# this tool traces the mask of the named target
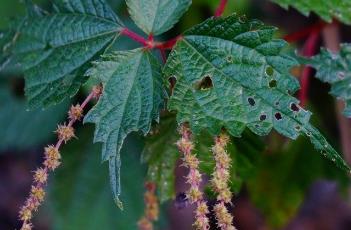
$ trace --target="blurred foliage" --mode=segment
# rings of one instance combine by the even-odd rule
[[[56,174],[51,185],[50,195],[54,217],[54,229],[67,230],[83,229],[88,230],[105,229],[103,230],[116,229],[136,229],[137,220],[142,216],[144,207],[143,198],[145,167],[141,166],[139,162],[139,155],[142,149],[142,142],[137,138],[132,136],[126,140],[126,143],[121,153],[123,162],[122,171],[122,182],[124,186],[124,190],[121,196],[121,200],[126,204],[124,211],[120,211],[113,201],[111,195],[106,164],[100,165],[100,145],[92,145],[92,130],[85,129],[78,133],[79,140],[75,141],[63,148],[62,154],[64,162]]]
[[[0,85],[0,136],[1,140],[0,145],[0,151],[11,150],[24,150],[48,141],[53,137],[53,130],[55,130],[57,125],[64,117],[68,108],[67,102],[59,105],[59,106],[45,110],[26,111],[26,104],[23,98],[16,97],[7,87]]]
[[[329,162],[325,161],[313,147],[309,145],[307,140],[300,138],[294,142],[289,142],[286,146],[271,152],[266,152],[261,155],[252,169],[252,176],[247,181],[247,187],[250,195],[253,201],[262,212],[269,224],[276,227],[281,227],[286,224],[296,213],[299,206],[302,202],[309,186],[315,181],[319,179],[329,179],[337,181],[345,188],[348,183],[348,177],[340,170],[336,168]]]

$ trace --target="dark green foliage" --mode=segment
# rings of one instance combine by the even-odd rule
[[[173,26],[187,10],[191,4],[192,0],[161,0],[163,1],[155,0],[126,0],[128,7],[129,12],[132,18],[139,28],[141,28],[145,33],[149,34],[158,35],[163,33],[167,31],[173,27]]]
[[[331,89],[330,93],[337,98],[344,101],[346,105],[344,112],[345,116],[351,118],[351,45],[347,44],[343,44],[339,53],[335,54],[325,49],[321,49],[320,54],[314,57],[310,60],[306,62],[313,66],[317,70],[316,77],[322,81],[331,84]]]
[[[26,86],[26,94],[31,108],[44,107],[61,102],[65,98],[75,95],[80,87],[85,81],[84,72],[87,68],[87,63],[98,54],[104,51],[118,35],[122,27],[122,25],[112,10],[108,7],[104,1],[92,0],[77,0],[69,1],[57,0],[55,3],[56,12],[51,14],[33,14],[28,16],[22,23],[19,29],[15,45],[12,51],[20,64],[21,68],[25,72]]]
[[[349,167],[318,131],[309,122],[311,113],[298,106],[299,101],[291,95],[299,88],[299,83],[290,73],[290,68],[299,63],[293,58],[281,52],[286,45],[285,41],[278,39],[273,39],[274,27],[267,26],[256,20],[248,21],[235,15],[224,18],[211,18],[187,31],[183,39],[179,41],[170,55],[165,68],[166,77],[175,77],[177,82],[169,103],[169,109],[178,112],[177,116],[178,122],[189,122],[192,129],[197,133],[205,128],[213,135],[217,135],[224,126],[231,135],[239,137],[246,127],[258,135],[267,135],[273,128],[281,134],[295,140],[301,134],[309,137],[317,150],[344,170],[349,171]]]
[[[270,0],[277,3],[281,6],[287,9],[290,6],[294,7],[307,17],[311,13],[309,12],[314,12],[327,22],[331,22],[334,17],[342,22],[347,24],[351,24],[351,2],[348,0]]]
[[[0,135],[1,139],[0,146],[0,151],[13,149],[18,150],[25,150],[31,147],[35,147],[48,141],[54,137],[53,132],[56,128],[56,125],[65,117],[68,107],[66,102],[56,107],[45,110],[38,109],[31,111],[26,111],[26,104],[24,100],[15,96],[13,92],[3,86],[0,86]]]
[[[131,50],[133,51],[119,52],[103,56],[101,61],[95,63],[94,67],[87,72],[89,76],[97,79],[103,83],[104,89],[102,97],[94,108],[85,117],[85,122],[91,122],[96,124],[96,128],[94,142],[103,142],[102,155],[102,161],[109,161],[110,169],[110,180],[116,202],[120,204],[118,197],[120,194],[120,151],[124,140],[129,133],[140,130],[145,136],[151,128],[151,121],[159,119],[159,111],[164,104],[163,99],[165,92],[162,85],[161,68],[157,61],[149,52],[142,49]]]
[[[74,230],[79,229],[91,230],[102,229],[106,230],[113,229],[137,229],[136,223],[143,213],[143,193],[144,189],[143,184],[145,169],[139,163],[139,154],[142,148],[142,144],[138,138],[130,137],[126,142],[125,147],[122,151],[122,158],[125,163],[122,167],[123,173],[121,180],[125,188],[121,198],[128,204],[121,213],[111,200],[110,189],[106,167],[99,163],[99,145],[93,145],[91,140],[92,132],[88,130],[79,133],[79,140],[71,144],[63,149],[62,154],[64,163],[55,176],[54,181],[51,185],[50,197],[53,205],[54,223],[54,229]]]

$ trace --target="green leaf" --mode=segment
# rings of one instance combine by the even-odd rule
[[[342,22],[346,24],[351,24],[351,1],[347,0],[307,0],[309,1],[303,0],[271,0],[286,9],[290,6],[294,7],[307,17],[310,13],[312,11],[322,18],[324,21],[331,22],[333,18],[336,18]]]
[[[299,101],[291,95],[299,88],[299,83],[289,72],[291,67],[298,64],[295,59],[282,53],[282,49],[287,45],[285,41],[278,39],[273,39],[273,35],[276,29],[255,20],[247,21],[240,17],[233,15],[227,18],[209,19],[186,32],[183,39],[179,41],[170,55],[164,71],[167,77],[175,77],[177,81],[174,92],[169,101],[169,109],[178,112],[177,118],[179,123],[188,122],[195,134],[205,129],[214,135],[218,134],[223,126],[231,135],[239,137],[246,127],[259,136],[267,135],[273,128],[281,134],[292,139],[296,139],[302,134],[310,138],[316,149],[343,169],[349,171],[349,167],[321,134],[318,130],[309,123],[311,113],[298,106]]]
[[[191,0],[126,0],[128,7],[129,12],[133,20],[137,25],[140,28],[147,34],[159,35],[167,31],[172,28],[174,24],[178,22],[181,17],[188,9],[192,2]]]
[[[154,127],[150,135],[146,138],[145,145],[142,157],[143,161],[148,164],[148,180],[154,181],[156,182],[161,202],[163,202],[175,198],[175,169],[177,165],[177,160],[181,157],[175,143],[180,139],[180,135],[177,132],[177,123],[174,115],[167,115],[166,117],[162,117],[160,124]],[[257,141],[257,139],[248,141],[247,134],[245,137],[241,139],[237,143],[234,139],[228,146],[227,150],[232,159],[232,165],[230,175],[230,184],[233,192],[239,192],[243,182],[248,176],[252,170],[252,160],[257,158],[262,151],[263,150],[252,144]],[[194,142],[195,146],[194,152],[200,161],[200,172],[210,177],[213,172],[215,161],[211,148],[214,144],[214,140],[213,136],[206,132],[202,132],[201,135],[195,136]],[[245,148],[247,145],[250,149]],[[249,159],[250,155],[252,159]],[[259,144],[261,147],[262,143]]]
[[[159,119],[159,111],[163,106],[165,93],[161,76],[161,68],[157,60],[147,51],[143,49],[136,49],[131,51],[119,52],[103,56],[101,61],[96,62],[94,67],[88,71],[88,75],[99,80],[103,83],[104,89],[103,94],[96,106],[89,112],[85,118],[84,122],[90,122],[96,124],[95,136],[94,141],[103,143],[102,154],[103,161],[109,160],[110,170],[110,180],[116,202],[120,204],[118,197],[120,193],[120,151],[124,140],[129,133],[140,130],[145,135],[149,132],[152,121]]]
[[[146,139],[145,144],[144,150],[142,156],[142,161],[148,165],[148,180],[156,182],[158,194],[161,202],[164,202],[171,199],[175,198],[175,170],[177,161],[179,157],[179,152],[175,144],[179,138],[179,135],[177,133],[177,125],[176,121],[173,116],[167,116],[169,117],[162,118],[160,124],[157,125]]]
[[[321,49],[320,55],[315,56],[306,63],[311,64],[317,71],[316,77],[320,80],[327,83],[331,84],[331,94],[337,98],[341,100],[345,101],[346,105],[344,112],[344,116],[351,118],[351,44],[343,44],[339,53],[335,54],[325,49]]]
[[[91,230],[102,229],[107,230],[117,229],[136,229],[138,219],[142,216],[143,212],[144,204],[143,200],[145,168],[139,164],[139,154],[142,149],[142,143],[135,137],[127,138],[125,147],[122,151],[122,158],[126,163],[121,167],[124,173],[121,179],[124,185],[124,192],[121,198],[127,202],[124,212],[120,212],[111,200],[111,196],[106,167],[99,163],[99,145],[93,145],[91,140],[92,132],[85,129],[79,133],[79,140],[72,143],[62,149],[63,163],[61,168],[56,172],[51,185],[49,193],[53,216],[52,218],[54,229],[60,229],[71,230],[80,229]]]
[[[89,61],[102,52],[115,40],[122,28],[122,25],[114,13],[103,0],[75,0],[69,1],[57,0],[55,6],[56,12],[48,15],[43,15],[33,14],[27,18],[20,29],[20,33],[17,39],[13,52],[17,58],[25,74],[26,84],[25,91],[31,108],[44,107],[61,102],[64,98],[75,95],[82,84],[86,79],[83,74],[87,69]]]
[[[26,104],[24,100],[15,96],[7,87],[0,86],[0,135],[1,139],[0,146],[0,151],[13,150],[28,150],[28,148],[47,142],[53,137],[53,130],[55,130],[56,126],[65,116],[69,105],[66,103],[44,110],[40,110],[26,111]]]

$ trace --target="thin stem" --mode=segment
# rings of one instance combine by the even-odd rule
[[[163,63],[165,64],[167,60],[167,58],[166,53],[164,49],[159,49]]]
[[[299,93],[300,106],[304,107],[307,101],[308,97],[309,86],[311,71],[312,71],[311,67],[307,66],[303,68],[303,70],[301,78],[301,89]],[[319,31],[313,31],[308,38],[303,48],[303,56],[307,57],[311,57],[315,54],[317,50],[318,42],[320,35]]]
[[[223,13],[225,9],[228,2],[228,0],[220,0],[219,6],[217,8],[214,15],[215,17],[219,17],[222,16]]]
[[[320,21],[319,22],[308,27],[303,28],[303,29],[293,33],[287,35],[283,37],[283,39],[290,43],[298,41],[303,39],[307,37],[312,33],[320,33],[327,24],[325,22],[321,21]]]
[[[183,38],[183,37],[184,36],[180,35],[174,38],[164,42],[160,42],[155,44],[154,48],[166,50],[167,49],[172,49],[177,42],[179,40]]]
[[[139,43],[146,47],[148,47],[150,44],[148,40],[132,31],[127,28],[124,28],[121,32],[121,34],[126,36]]]

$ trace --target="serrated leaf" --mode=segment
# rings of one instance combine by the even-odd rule
[[[126,0],[128,7],[129,12],[133,20],[137,25],[140,28],[147,34],[159,35],[167,31],[172,28],[175,23],[177,23],[180,18],[188,9],[192,2],[191,0]]]
[[[55,107],[50,108],[47,110],[40,110],[26,111],[26,104],[24,100],[20,98],[18,98],[7,88],[0,86],[0,136],[1,140],[0,145],[0,151],[13,150],[25,150],[31,147],[33,147],[49,140],[53,137],[52,132],[56,127],[57,123],[65,117],[68,108],[68,104],[64,103]]]
[[[328,22],[331,22],[333,18],[336,18],[342,22],[346,24],[351,24],[351,2],[348,0],[307,0],[309,1],[303,0],[270,0],[287,9],[290,5],[295,8],[303,14],[307,16],[309,15],[311,11],[315,13],[319,16],[324,20]]]
[[[341,100],[345,101],[346,106],[344,112],[344,116],[351,118],[351,44],[342,44],[339,54],[335,54],[325,49],[321,49],[320,54],[315,56],[306,63],[310,64],[317,70],[316,77],[320,80],[327,83],[331,84],[331,89],[330,93],[337,98]]]
[[[177,161],[180,155],[177,148],[175,143],[176,143],[179,137],[177,134],[177,125],[173,115],[165,118],[161,119],[161,121],[152,131],[151,135],[145,139],[145,145],[142,156],[142,162],[147,163],[148,167],[148,180],[156,182],[158,194],[161,202],[164,202],[171,199],[175,198],[175,170]]]
[[[144,204],[142,195],[144,191],[143,181],[145,174],[145,168],[139,164],[139,154],[142,149],[142,142],[135,137],[131,137],[126,140],[126,145],[122,152],[122,159],[126,162],[121,169],[125,172],[121,179],[124,185],[124,192],[121,198],[128,203],[123,212],[119,211],[112,201],[106,166],[99,163],[99,145],[93,145],[91,138],[92,131],[84,129],[79,134],[79,140],[71,143],[62,150],[63,164],[55,174],[51,184],[49,194],[52,211],[53,229],[58,229],[73,230],[78,229],[93,230],[100,229],[109,230],[116,229],[116,225],[120,229],[135,229],[138,220],[143,213]]]
[[[103,162],[109,160],[110,170],[110,180],[116,202],[119,203],[118,197],[120,193],[120,151],[124,140],[129,133],[136,131],[140,131],[145,135],[149,132],[152,121],[159,119],[159,111],[162,107],[165,93],[161,76],[161,68],[157,60],[147,51],[143,49],[137,49],[130,51],[116,52],[110,55],[103,56],[101,61],[95,63],[94,67],[88,71],[88,75],[99,80],[103,83],[104,89],[103,94],[96,106],[86,115],[84,122],[96,123],[95,137],[94,142],[103,142],[102,155]]]
[[[44,107],[61,102],[64,98],[75,95],[81,85],[86,79],[83,74],[87,68],[87,64],[90,60],[103,51],[118,35],[122,28],[122,25],[114,13],[103,0],[75,0],[69,1],[61,0],[57,0],[55,5],[56,12],[48,15],[40,15],[36,14],[28,17],[19,31],[19,35],[13,51],[19,62],[25,74],[26,84],[25,90],[31,108]]]
[[[233,15],[226,18],[211,18],[187,31],[171,53],[165,68],[166,77],[175,77],[177,81],[174,92],[169,101],[169,109],[178,111],[177,122],[189,122],[192,129],[196,134],[205,129],[215,135],[219,133],[222,127],[226,128],[229,133],[234,136],[240,136],[246,127],[259,136],[267,135],[273,128],[281,134],[292,139],[296,139],[302,134],[309,137],[317,150],[321,151],[327,158],[333,161],[341,168],[349,172],[349,168],[340,156],[325,139],[318,130],[309,123],[311,113],[300,107],[297,99],[291,96],[299,87],[299,83],[289,72],[291,67],[298,64],[295,59],[282,53],[282,49],[287,45],[285,41],[278,39],[273,39],[274,27],[266,26],[257,20],[247,21],[240,17]]]

